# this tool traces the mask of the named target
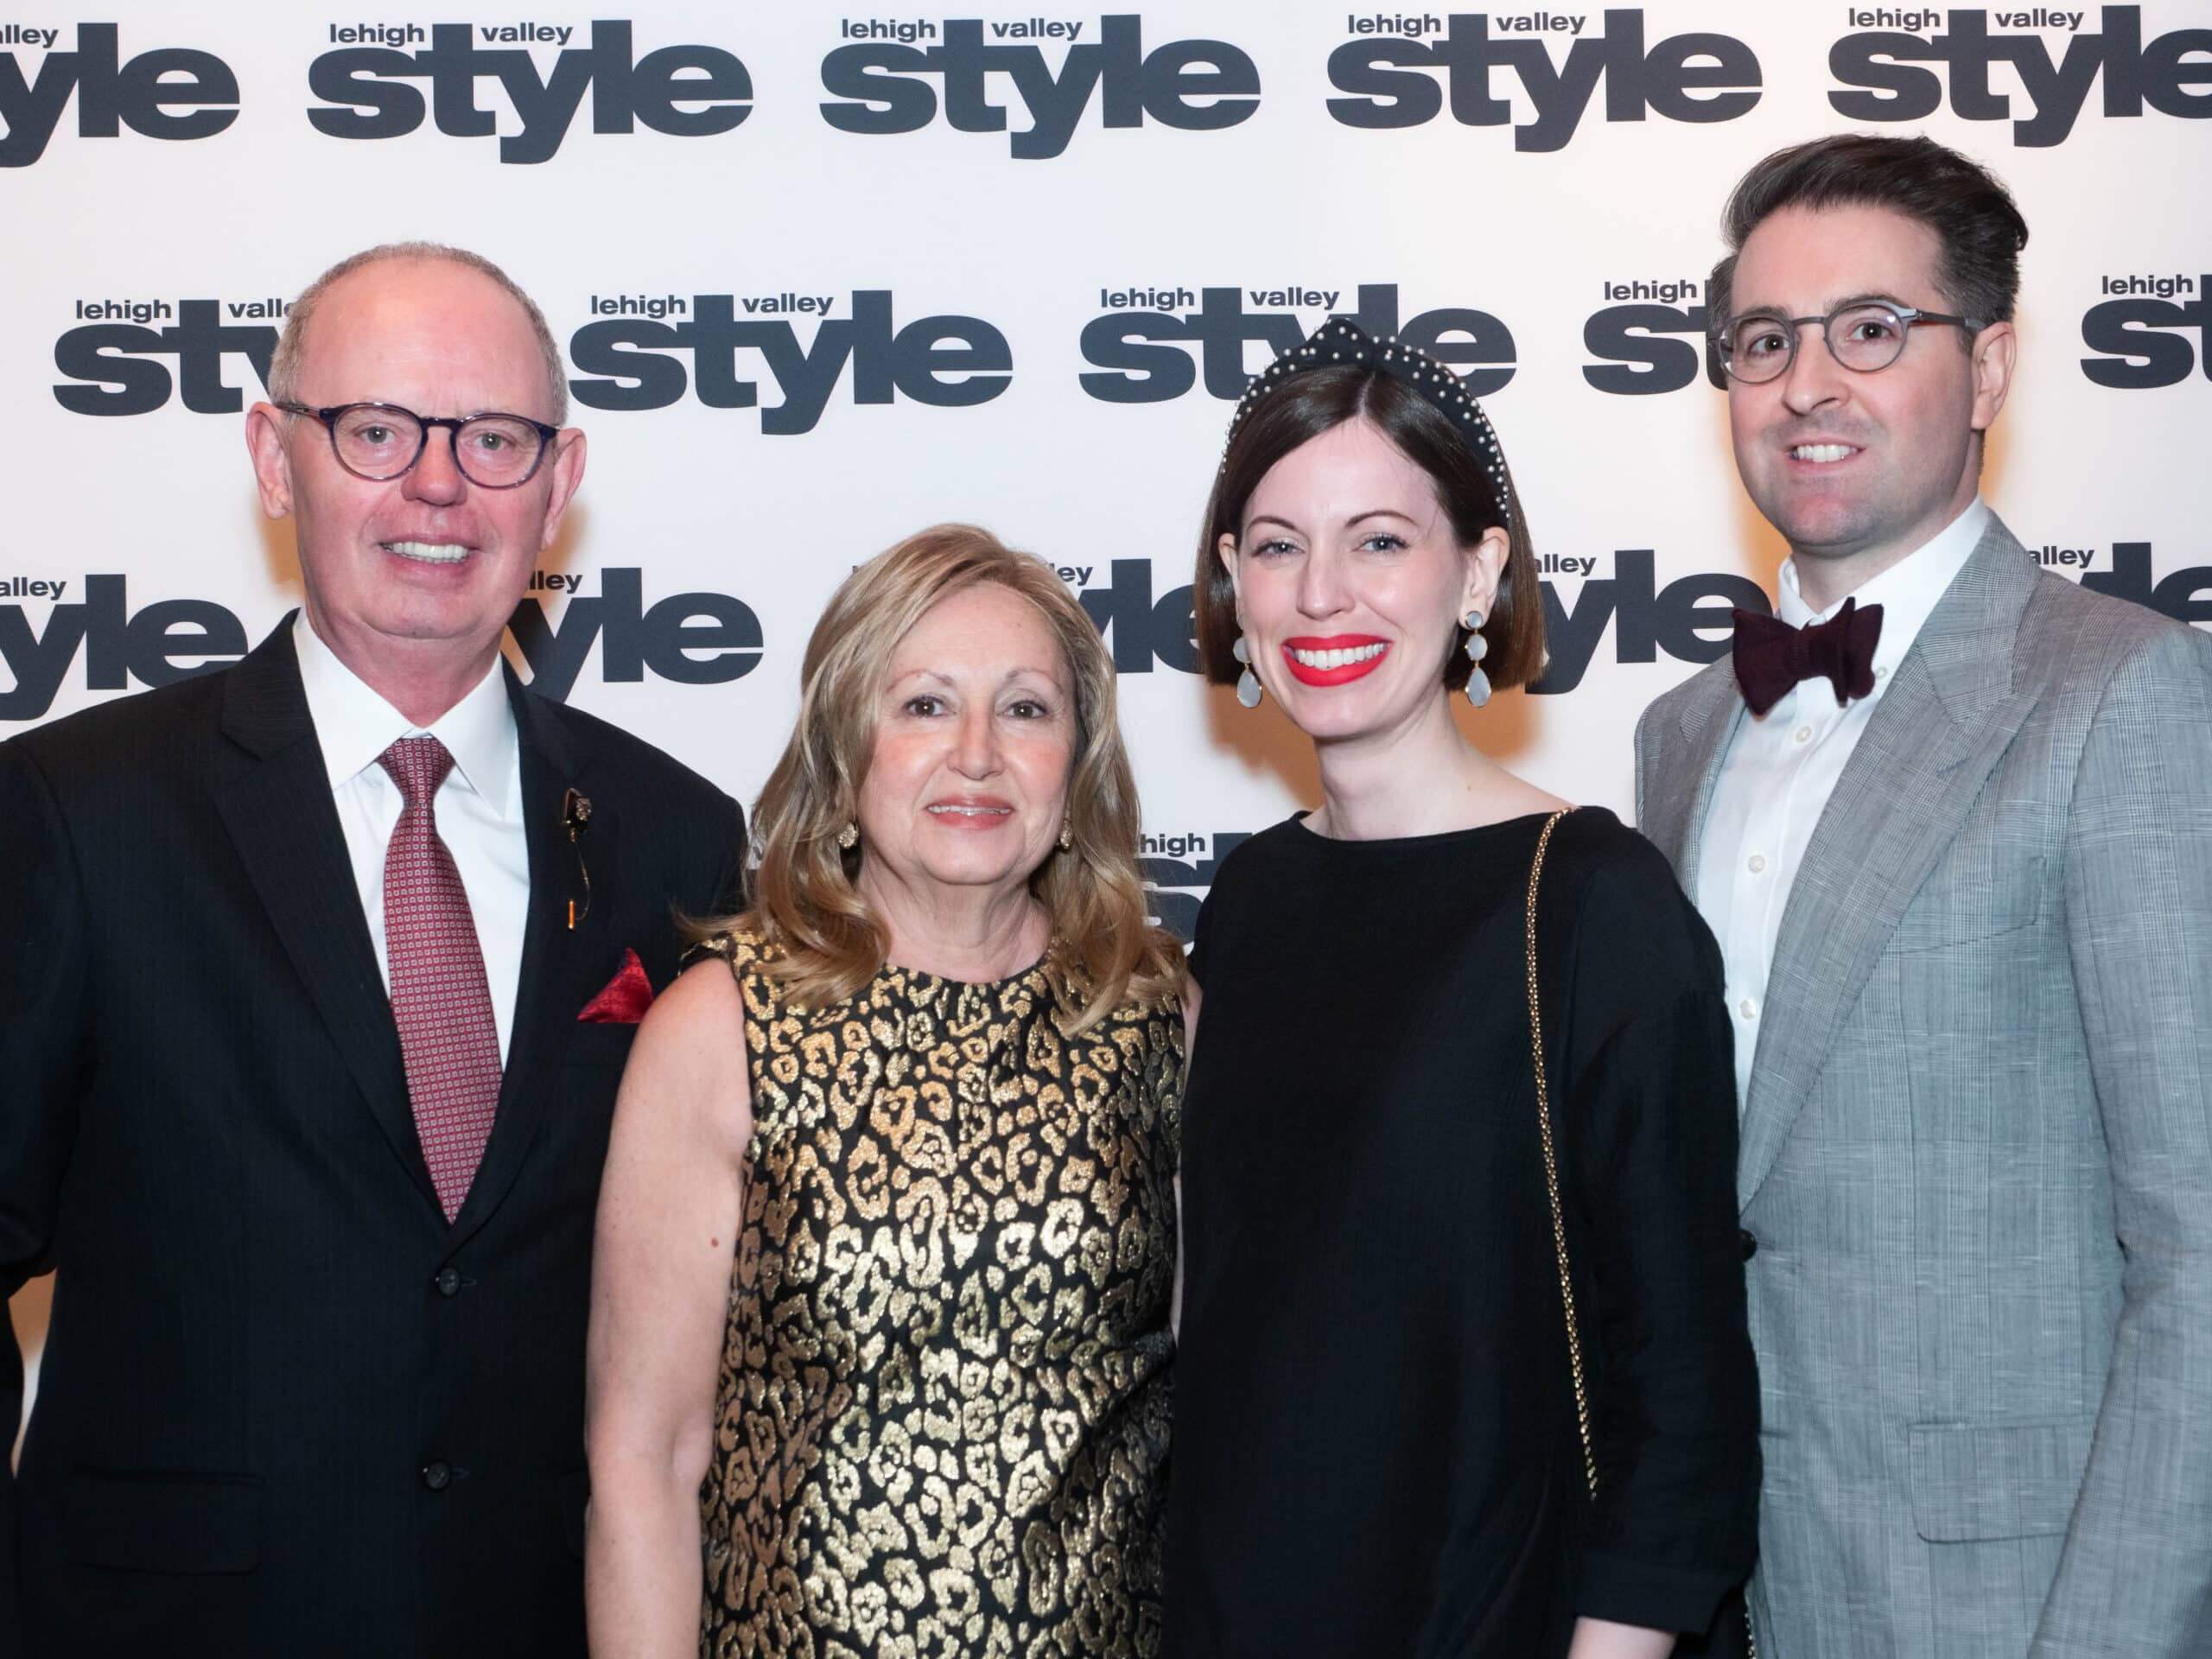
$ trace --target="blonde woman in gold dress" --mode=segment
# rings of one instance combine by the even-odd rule
[[[1047,567],[971,527],[939,526],[861,566],[835,594],[804,654],[798,724],[756,808],[752,908],[714,931],[702,955],[651,1008],[623,1079],[600,1205],[589,1351],[588,1599],[596,1656],[928,1656],[1151,1655],[1159,1633],[1159,1541],[1168,1427],[1183,961],[1173,938],[1148,925],[1135,859],[1140,812],[1115,715],[1113,671],[1094,626]]]

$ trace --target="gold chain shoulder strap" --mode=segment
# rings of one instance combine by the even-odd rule
[[[1586,1382],[1567,1240],[1550,1110],[1538,983],[1536,921],[1539,885],[1549,842],[1558,824],[1572,808],[1556,810],[1543,825],[1532,862],[1527,892],[1525,931],[1528,1005],[1541,1141],[1565,1321],[1578,1426],[1589,1494],[1595,1499],[1598,1484]]]
[[[1588,1490],[1594,1501],[1598,1485],[1588,1403],[1567,1249],[1550,1113],[1537,976],[1536,923],[1538,890],[1545,858],[1554,830],[1572,807],[1554,812],[1544,825],[1533,858],[1527,893],[1525,938],[1529,1014],[1542,1152],[1560,1286],[1578,1424]],[[1744,1609],[1747,1652],[1751,1659],[1758,1659],[1759,1651],[1746,1586]]]

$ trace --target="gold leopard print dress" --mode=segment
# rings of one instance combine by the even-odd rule
[[[709,1659],[968,1659],[1153,1654],[1158,1649],[1160,1536],[1169,1430],[1170,1333],[1182,1029],[1174,1003],[1124,1006],[1074,1039],[1055,1026],[1054,976],[1045,964],[996,983],[965,984],[889,965],[844,1004],[795,1010],[761,968],[761,941],[737,933],[709,943],[730,965],[742,993],[755,1124],[718,1382],[715,1452],[702,1492],[705,1576],[700,1652]]]

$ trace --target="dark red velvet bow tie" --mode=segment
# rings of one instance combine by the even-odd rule
[[[1738,608],[1734,612],[1733,666],[1747,704],[1754,715],[1764,715],[1799,683],[1817,677],[1829,680],[1840,704],[1870,695],[1874,689],[1873,658],[1880,633],[1883,608],[1878,603],[1859,610],[1854,599],[1847,599],[1833,619],[1798,628],[1765,614]]]

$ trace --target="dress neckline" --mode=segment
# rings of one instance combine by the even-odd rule
[[[1487,823],[1416,836],[1356,839],[1329,836],[1310,829],[1306,822],[1311,810],[1301,808],[1283,822],[1294,843],[1320,849],[1409,850],[1443,846],[1545,822],[1554,815],[1549,811],[1539,811]],[[1569,806],[1569,813],[1588,810],[1579,806]]]
[[[1042,954],[1025,967],[1006,976],[982,980],[962,980],[899,963],[887,957],[875,978],[895,975],[911,987],[943,987],[959,992],[991,992],[1011,988],[1041,978],[1060,945],[1060,936],[1055,931],[1049,935]]]

